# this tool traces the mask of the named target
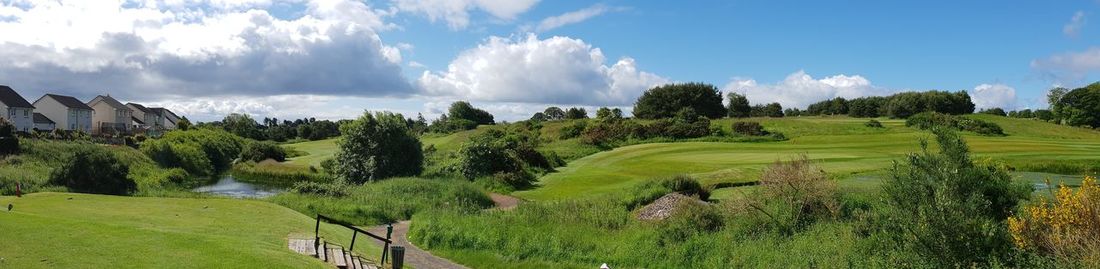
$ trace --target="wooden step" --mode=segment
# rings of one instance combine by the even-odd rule
[[[331,258],[329,262],[333,264],[339,268],[347,268],[347,262],[344,251],[342,247],[338,248],[331,248],[332,253]]]
[[[359,262],[358,261],[357,256],[356,256],[349,254],[345,256],[347,258],[348,262],[348,268],[355,269],[361,269],[362,267],[361,263]]]

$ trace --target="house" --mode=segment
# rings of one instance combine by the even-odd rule
[[[32,114],[35,107],[20,95],[8,86],[0,85],[0,112],[3,112],[0,117],[13,125],[14,131],[29,132],[34,128],[33,125]]]
[[[56,126],[55,122],[51,120],[43,114],[39,113],[33,113],[34,129],[41,131],[50,131],[55,130]]]
[[[51,120],[54,121],[57,129],[75,131],[81,131],[87,133],[92,132],[92,121],[94,110],[86,104],[73,97],[53,94],[47,94],[34,102],[35,111],[42,114]]]
[[[150,129],[163,128],[163,119],[157,114],[145,106],[135,103],[126,103],[127,107],[131,108],[132,112],[132,122],[136,129]]]
[[[130,133],[131,129],[130,127],[132,120],[132,109],[113,98],[109,96],[99,95],[86,104],[95,111],[92,121],[93,127],[92,134],[105,134]]]
[[[160,118],[159,120],[162,124],[163,128],[169,130],[173,130],[177,128],[177,124],[180,118],[172,112],[165,108],[156,107],[149,109]]]

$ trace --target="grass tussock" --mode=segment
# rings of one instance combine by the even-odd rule
[[[426,210],[439,208],[455,212],[473,212],[492,206],[492,200],[473,184],[467,181],[412,178],[399,178],[358,185],[350,185],[340,182],[317,184],[304,183],[296,186],[293,191],[285,192],[268,199],[274,203],[285,206],[310,216],[321,214],[337,219],[360,225],[374,225],[410,219],[413,214]]]

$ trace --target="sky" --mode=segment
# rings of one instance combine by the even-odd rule
[[[123,101],[166,107],[195,121],[216,121],[230,113],[246,113],[255,117],[339,119],[354,118],[366,111],[391,110],[414,118],[418,112],[430,119],[437,117],[454,101],[465,100],[494,114],[498,120],[519,121],[548,106],[617,107],[629,111],[637,97],[653,86],[681,82],[711,83],[724,92],[744,93],[752,103],[780,102],[784,107],[802,107],[820,100],[927,90],[968,91],[979,108],[1031,109],[1046,108],[1045,94],[1051,87],[1079,87],[1100,80],[1100,0],[1060,1],[592,1],[492,0],[153,0],[135,1],[63,0],[0,0],[0,85],[9,85],[31,102],[48,92],[89,100],[102,93]]]

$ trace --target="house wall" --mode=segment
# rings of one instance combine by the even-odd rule
[[[9,107],[5,104],[0,103],[0,111],[2,114],[0,117],[13,124],[15,132],[16,131],[30,132],[33,128],[33,112],[31,108]],[[26,117],[27,112],[31,114],[30,118]]]
[[[101,123],[117,124],[121,123],[128,127],[132,121],[130,109],[119,109],[111,105],[106,102],[93,100],[93,104],[91,106],[95,112],[92,120],[93,132],[97,133],[101,131],[100,129]]]
[[[44,97],[34,102],[35,112],[42,114],[56,123],[56,128],[63,130],[68,130],[69,122],[68,108],[50,97]]]
[[[71,130],[78,130],[83,131],[86,133],[90,133],[92,130],[92,118],[94,114],[94,110],[73,109],[69,109],[70,124],[70,128],[75,126],[75,129]]]

